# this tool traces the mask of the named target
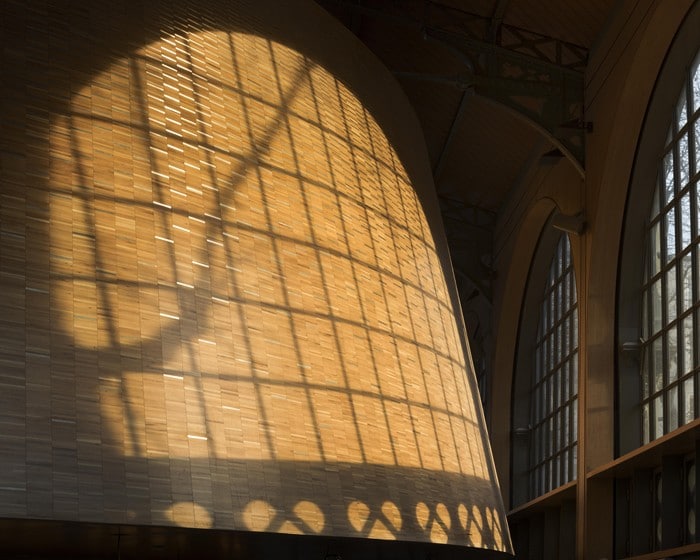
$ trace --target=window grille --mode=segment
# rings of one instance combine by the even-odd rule
[[[562,234],[551,263],[541,306],[536,342],[531,411],[531,423],[533,439],[530,451],[530,493],[532,498],[545,493],[575,478],[577,459],[578,332],[577,294],[570,245],[567,235]]]
[[[689,70],[683,89],[673,111],[673,117],[659,165],[658,177],[648,224],[642,303],[641,431],[643,443],[647,443],[698,417],[697,399],[700,305],[698,285],[700,230],[700,188],[698,177],[700,166],[700,55]]]

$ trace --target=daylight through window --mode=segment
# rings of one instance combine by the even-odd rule
[[[531,423],[534,441],[531,446],[530,493],[532,498],[545,493],[575,478],[577,453],[578,326],[577,294],[570,245],[567,235],[562,234],[549,269],[544,296],[541,304],[535,353],[535,364],[532,390]]]

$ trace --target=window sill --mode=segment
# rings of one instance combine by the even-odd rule
[[[696,442],[700,437],[700,418],[699,418],[649,443],[591,471],[586,475],[586,479],[620,478],[630,476],[634,470],[653,468],[661,465],[662,457],[670,455],[682,455],[694,451]]]
[[[545,510],[552,507],[560,506],[563,502],[576,499],[576,489],[577,481],[573,480],[532,500],[520,505],[508,512],[508,519],[513,521],[527,517]]]
[[[691,553],[700,552],[700,543],[695,543],[670,549],[661,550],[635,556],[625,558],[624,560],[659,560]]]

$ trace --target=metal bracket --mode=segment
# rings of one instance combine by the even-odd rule
[[[470,91],[509,110],[517,117],[532,125],[566,156],[583,177],[585,161],[585,132],[592,132],[592,124],[583,119],[583,73],[587,63],[588,51],[584,47],[502,23],[506,2],[502,4],[499,13],[492,17],[480,16],[430,0],[422,4],[423,9],[418,11],[414,3],[366,1],[361,4],[346,0],[321,0],[397,25],[417,29],[427,39],[438,43],[446,48],[464,64],[464,73],[454,76],[445,76],[414,72],[394,72],[398,77],[444,83],[463,91]]]
[[[475,94],[509,109],[513,114],[539,130],[573,163],[582,176],[584,171],[585,155],[584,131],[592,130],[592,124],[583,122],[583,76],[580,72],[539,59],[533,58],[498,46],[467,38],[449,31],[427,28],[423,31],[428,39],[445,44],[448,48],[460,50],[469,59],[473,70],[472,83]]]

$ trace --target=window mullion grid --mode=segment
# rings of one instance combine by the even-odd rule
[[[550,491],[572,479],[575,475],[573,458],[575,442],[572,410],[576,402],[576,389],[573,385],[573,375],[571,363],[577,356],[578,341],[574,339],[574,327],[576,304],[575,286],[573,276],[573,265],[567,238],[562,237],[557,247],[550,267],[547,284],[540,309],[541,314],[536,343],[536,349],[538,358],[532,392],[533,398],[531,415],[534,433],[539,442],[531,450],[530,487],[534,497]]]
[[[646,330],[649,335],[642,343],[646,367],[644,372],[649,388],[647,397],[642,396],[642,406],[649,408],[649,432],[653,439],[660,436],[656,420],[659,415],[656,405],[659,396],[664,406],[661,430],[666,433],[685,423],[687,418],[696,417],[700,406],[699,383],[696,365],[700,360],[700,345],[695,335],[700,327],[700,316],[698,312],[699,287],[698,268],[700,261],[698,250],[700,227],[698,220],[699,205],[697,183],[699,175],[696,160],[695,122],[700,116],[700,108],[691,107],[692,94],[690,80],[686,81],[685,97],[686,121],[679,127],[678,103],[675,109],[670,138],[663,154],[658,187],[654,196],[664,195],[658,202],[659,213],[650,220],[648,258],[645,264],[648,281],[643,284]],[[657,281],[661,282],[660,330],[654,333],[654,323],[660,319],[654,316],[654,292],[652,288]],[[657,390],[655,380],[657,361],[654,356],[654,349],[661,338],[662,372],[661,387]],[[661,227],[661,246],[662,256],[660,269],[655,273],[656,264],[654,227]],[[692,376],[693,403],[687,401],[686,382]],[[689,338],[686,333],[689,315],[694,334]],[[690,228],[690,240],[683,237],[683,227]],[[687,264],[689,258],[691,279],[685,279]],[[669,156],[674,158],[672,170],[667,168]],[[667,170],[672,172],[673,182],[667,180]],[[687,353],[686,344],[692,344],[692,352]],[[683,174],[687,175],[684,185],[681,180]],[[690,283],[690,293],[684,291]],[[689,404],[694,410],[685,410]],[[693,364],[685,363],[692,358]]]
[[[668,424],[666,431],[668,432],[682,425],[680,416],[682,393],[682,386],[680,380],[683,373],[680,358],[682,354],[681,350],[682,338],[679,336],[680,332],[682,308],[681,304],[682,292],[682,280],[681,276],[683,255],[681,255],[683,240],[683,217],[681,191],[682,185],[676,183],[676,197],[675,202],[676,214],[675,227],[676,231],[675,240],[676,244],[674,265],[675,299],[670,304],[675,306],[675,320],[669,327],[669,337],[667,338],[670,352],[671,331],[675,329],[675,356],[669,356],[669,376],[671,360],[675,360],[675,380],[670,382],[666,392],[667,398],[666,406],[668,423],[672,420],[673,408],[670,401],[673,384],[676,383],[675,396],[675,418],[672,425]],[[679,168],[677,177],[681,178]],[[687,97],[686,99],[686,114],[687,112]],[[677,169],[681,164],[677,163]],[[679,162],[681,158],[677,157]]]

